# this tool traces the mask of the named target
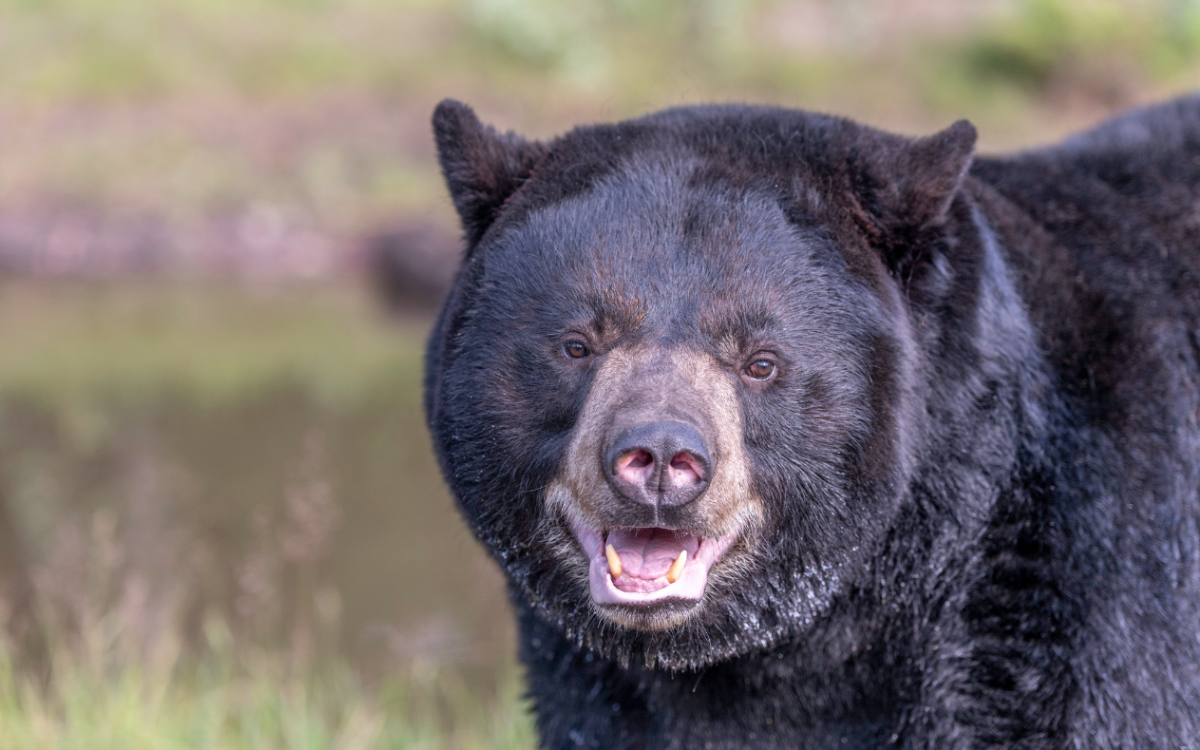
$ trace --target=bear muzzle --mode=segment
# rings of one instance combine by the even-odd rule
[[[550,518],[565,519],[578,544],[556,547],[561,557],[587,576],[591,599],[602,615],[630,628],[655,630],[673,626],[694,613],[705,598],[714,566],[724,569],[723,559],[739,539],[748,538],[763,518],[763,507],[750,482],[750,469],[742,434],[736,376],[710,354],[682,346],[667,348],[644,345],[610,351],[598,365],[559,472],[547,486],[545,500]]]

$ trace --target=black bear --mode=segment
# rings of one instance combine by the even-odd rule
[[[465,257],[428,343],[425,409],[442,468],[464,516],[507,575],[541,741],[546,748],[1200,748],[1200,95],[1121,116],[1053,147],[998,157],[975,157],[976,130],[964,120],[924,139],[897,136],[828,115],[757,106],[685,106],[536,143],[483,126],[466,105],[445,100],[432,117],[440,163],[468,240]]]

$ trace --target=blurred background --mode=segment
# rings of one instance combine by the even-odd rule
[[[831,112],[911,135],[934,131],[964,116],[977,124],[984,153],[1051,141],[1119,110],[1200,86],[1200,0],[270,0],[0,0],[0,632],[0,746],[7,748],[229,748],[530,747],[535,741],[521,698],[503,582],[456,516],[435,464],[420,413],[421,343],[462,249],[455,216],[438,174],[427,122],[438,99],[458,97],[499,128],[547,138],[584,122],[624,118],[666,106],[704,101],[769,103]]]

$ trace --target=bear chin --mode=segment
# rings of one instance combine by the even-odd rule
[[[636,631],[659,632],[677,628],[698,615],[703,606],[702,602],[694,600],[677,598],[666,598],[643,604],[598,604],[593,601],[594,610],[601,616],[619,626]]]

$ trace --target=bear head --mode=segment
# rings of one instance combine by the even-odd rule
[[[956,200],[973,152],[976,131],[964,121],[928,138],[904,138],[833,117],[770,108],[722,106],[680,108],[613,125],[583,127],[548,142],[534,142],[484,126],[462,103],[444,101],[433,116],[440,162],[468,241],[462,266],[431,337],[427,356],[426,413],[442,468],[465,518],[506,572],[515,599],[586,647],[623,659],[638,654],[671,667],[695,668],[802,632],[870,572],[901,507],[925,445],[931,369],[928,340],[939,336],[920,316],[956,301],[947,224],[964,218]]]

